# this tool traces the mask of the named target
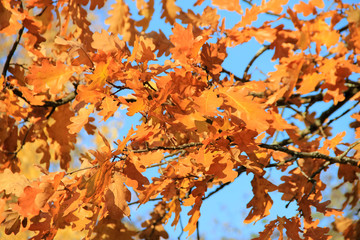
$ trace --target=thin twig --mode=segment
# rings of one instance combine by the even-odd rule
[[[150,199],[147,201],[159,201],[164,199],[160,197],[161,198],[156,198]],[[128,206],[135,205],[135,204],[139,204],[140,203],[139,200],[138,201],[132,202],[128,204]]]
[[[200,240],[199,225],[199,219],[196,223],[196,228],[197,240]]]
[[[329,161],[331,164],[334,163],[348,164],[359,167],[360,168],[358,164],[360,162],[356,160],[348,157],[342,156],[341,158],[340,156],[334,157],[317,152],[297,152],[289,149],[285,147],[279,145],[259,144],[259,147],[270,149],[287,153],[295,157],[300,158],[312,158],[323,159]]]
[[[360,103],[358,102],[356,102],[353,106],[349,108],[340,115],[332,119],[328,122],[327,123],[324,127],[325,128],[331,124],[332,122],[336,121],[348,113],[353,109]]]
[[[189,143],[177,146],[168,147],[164,146],[160,146],[151,148],[142,149],[134,150],[124,149],[124,151],[130,151],[134,153],[141,153],[153,151],[162,150],[180,150],[192,147],[201,146],[204,144],[200,142],[191,142],[193,143]]]
[[[339,159],[343,159],[349,152],[349,151],[359,144],[360,142],[360,140],[358,140],[351,145],[340,155],[339,154]]]
[[[229,182],[222,184],[213,191],[208,194],[207,196],[202,198],[202,200],[205,200],[209,198],[213,195],[218,192],[222,189],[230,184],[232,182]],[[237,178],[238,177],[242,174],[240,173],[242,173],[246,171],[246,167],[242,166],[236,170],[238,174]]]
[[[317,118],[315,122],[303,130],[301,131],[299,139],[303,139],[307,136],[312,133],[314,133],[319,130],[327,119],[329,117],[334,113],[352,98],[356,93],[360,91],[359,87],[353,87],[355,88],[350,88],[346,91],[344,93],[345,99],[337,104],[338,105],[333,105],[321,114],[319,118]],[[289,144],[293,142],[289,137],[288,139],[281,140],[283,141],[277,143],[277,145],[279,145],[283,146]]]
[[[78,172],[91,169],[100,167],[101,166],[95,165],[93,166],[87,167],[75,170],[71,172],[64,174],[67,175],[71,175]]]
[[[247,82],[247,80],[239,77],[234,74],[231,72],[223,68],[222,67],[222,71],[221,72],[226,74],[230,76],[232,75],[233,76],[235,81],[242,82]]]
[[[182,235],[183,235],[184,231],[183,222],[182,224],[181,214],[179,218],[179,219],[181,230],[181,232],[178,237],[178,240],[180,240]]]
[[[293,156],[288,159],[287,160],[276,163],[272,163],[265,166],[265,168],[268,168],[281,166],[289,162],[291,162],[297,159],[297,156]]]
[[[264,46],[260,49],[258,51],[253,57],[248,64],[244,72],[242,79],[246,81],[249,81],[248,77],[248,75],[249,77],[248,72],[250,68],[257,58],[263,54],[264,52],[270,48],[270,45],[262,45]]]
[[[23,138],[21,142],[21,145],[20,146],[16,151],[12,152],[0,151],[6,154],[13,155],[14,155],[12,159],[16,158],[17,154],[22,150],[24,145],[25,145],[26,141],[27,136],[28,138],[29,133],[33,126],[33,124],[31,124],[28,129],[27,129]]]

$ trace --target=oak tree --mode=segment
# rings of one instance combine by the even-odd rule
[[[244,224],[255,223],[269,215],[274,202],[270,193],[279,192],[284,205],[296,205],[296,211],[292,217],[278,216],[268,220],[255,239],[269,239],[275,235],[282,239],[328,239],[337,231],[346,239],[360,239],[359,203],[360,191],[360,115],[358,105],[360,98],[360,12],[359,5],[336,1],[311,0],[290,5],[287,0],[244,1],[194,0],[187,9],[174,0],[148,1],[64,0],[1,0],[0,5],[0,24],[2,73],[0,81],[0,208],[1,236],[28,236],[32,239],[53,239],[65,229],[82,233],[85,239],[148,239],[175,238],[163,226],[168,222],[190,235],[196,232],[201,217],[200,210],[213,195],[221,195],[224,189],[242,175],[251,175],[252,199],[248,200]],[[232,51],[255,41],[260,47],[247,63],[230,69],[224,66]],[[132,213],[129,206],[153,204],[153,211],[137,229],[128,223]],[[134,124],[124,136],[112,139],[104,133],[103,126],[110,128],[118,122],[117,114],[121,111],[123,120]],[[331,206],[331,191],[337,191],[342,204],[338,207]],[[229,25],[222,12],[229,12],[240,18],[235,24]],[[92,135],[98,136],[96,147],[88,147],[86,140]],[[94,16],[107,19],[96,31]],[[183,225],[179,223],[181,216],[187,214],[191,218]],[[148,27],[155,23],[164,22],[156,29]],[[280,183],[274,182],[271,176],[279,176]],[[328,220],[320,225],[320,218]],[[162,25],[172,30],[165,32]],[[249,57],[239,54],[238,59]],[[272,71],[265,66],[275,66]]]

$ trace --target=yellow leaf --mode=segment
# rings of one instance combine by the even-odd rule
[[[92,75],[87,75],[86,78],[89,79],[90,83],[89,88],[90,89],[102,88],[105,84],[108,77],[108,71],[109,61],[107,62],[100,62],[96,67]]]
[[[49,89],[51,94],[56,94],[63,90],[65,84],[74,73],[75,69],[60,62],[57,62],[56,65],[51,64],[48,59],[43,59],[40,66],[35,65],[29,68],[30,73],[26,77],[29,85],[33,85],[33,91],[36,93],[44,92]]]
[[[72,123],[68,126],[69,132],[69,133],[74,134],[79,132],[88,121],[89,119],[89,115],[93,112],[94,106],[92,105],[90,105],[86,108],[81,108],[77,116],[69,118]]]

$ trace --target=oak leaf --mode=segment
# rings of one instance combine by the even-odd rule
[[[49,90],[51,94],[57,94],[64,89],[65,83],[69,81],[70,77],[76,72],[74,68],[67,66],[61,62],[57,62],[56,65],[50,63],[49,59],[43,59],[40,66],[34,65],[30,67],[30,73],[26,77],[28,84],[33,86],[33,91],[36,93],[44,92]]]
[[[180,12],[179,17],[183,24],[191,24],[198,27],[203,27],[210,26],[214,28],[218,25],[220,17],[221,16],[217,14],[217,10],[218,9],[207,6],[202,13],[198,14],[196,14],[190,9],[189,8],[187,13],[186,13],[182,11]]]
[[[102,88],[105,84],[109,76],[108,67],[110,63],[109,61],[105,62],[101,62],[96,65],[95,70],[93,73],[94,74],[87,75],[86,77],[90,83],[89,88],[89,89],[93,89]]]
[[[253,101],[251,96],[247,96],[247,91],[243,89],[238,88],[234,88],[224,89],[219,90],[220,94],[224,96],[225,104],[230,107],[235,109],[235,112],[231,113],[232,115],[237,116],[246,123],[246,127],[251,130],[254,130],[260,132],[267,130],[269,128],[269,124],[267,120],[267,114],[264,109],[262,109],[261,105]],[[253,120],[256,119],[256,121]]]
[[[0,173],[0,192],[5,191],[5,194],[13,194],[18,197],[20,197],[21,196],[23,192],[25,187],[29,186],[30,184],[29,180],[23,175],[18,174],[20,173],[14,173],[10,171],[12,170],[6,169],[5,168],[4,172]]]
[[[251,184],[253,188],[254,197],[253,198],[247,205],[248,208],[252,207],[252,208],[249,214],[244,221],[244,223],[250,223],[254,221],[257,221],[266,216],[270,214],[270,210],[272,206],[273,202],[273,201],[269,195],[268,192],[275,191],[278,187],[265,179],[256,175],[254,175],[254,177],[251,183]]]
[[[101,120],[105,121],[110,117],[118,110],[119,106],[119,102],[110,97],[106,96],[103,100],[101,104],[101,109],[102,109],[98,114],[101,116],[103,116],[103,119]]]
[[[110,215],[113,219],[121,218],[122,215],[129,216],[130,216],[130,209],[127,203],[125,202],[130,202],[131,198],[131,194],[124,184],[126,180],[126,178],[120,174],[119,173],[115,173],[112,177],[112,181],[109,185],[107,192],[105,194],[105,205]]]
[[[85,107],[80,109],[77,116],[71,117],[70,120],[72,123],[66,127],[69,129],[69,133],[74,134],[80,132],[80,131],[89,120],[89,115],[93,112],[94,108],[94,106],[92,105],[88,105],[88,106],[86,109]]]
[[[109,25],[108,31],[114,34],[119,34],[123,36],[123,40],[125,41],[129,41],[131,45],[132,45],[135,39],[135,36],[137,32],[135,28],[135,22],[134,20],[130,18],[131,14],[128,6],[125,2],[124,0],[116,0],[116,4],[115,2],[112,6],[113,10],[112,8],[109,12],[110,17],[105,20],[105,23]]]
[[[114,239],[133,240],[136,235],[136,231],[132,229],[126,223],[123,223],[119,217],[115,218],[106,217],[106,218],[101,219],[98,223],[94,228],[94,237],[91,238],[94,240]]]
[[[174,25],[176,16],[177,16],[178,12],[180,12],[181,8],[180,8],[175,4],[176,0],[162,0],[162,13],[161,18],[165,18],[165,22],[169,22],[172,25]]]
[[[224,9],[230,11],[235,11],[240,14],[243,14],[243,12],[238,0],[231,0],[227,1],[217,0],[212,0],[212,4],[219,7],[220,9]]]
[[[19,213],[15,212],[11,210],[6,210],[3,214],[4,219],[1,223],[5,228],[5,234],[9,235],[13,233],[16,235],[19,232],[21,224],[21,219]]]

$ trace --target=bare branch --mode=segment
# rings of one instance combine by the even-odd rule
[[[229,71],[223,68],[222,67],[222,71],[221,72],[226,74],[230,76],[230,75],[234,75],[233,76],[235,80],[236,81],[243,82],[247,82],[247,80],[243,78],[241,78],[237,76]]]
[[[357,141],[348,147],[349,148],[340,155],[339,156],[340,159],[343,159],[348,153],[348,152],[360,143],[360,140]]]
[[[91,169],[101,167],[99,165],[95,165],[93,166],[87,167],[75,170],[71,172],[64,174],[67,175],[71,175],[78,172]]]
[[[270,48],[270,45],[262,45],[264,46],[260,49],[258,51],[253,57],[248,64],[244,72],[242,80],[243,78],[246,81],[250,80],[249,79],[249,77],[248,72],[250,68],[257,58],[263,54],[264,52]]]
[[[196,228],[197,240],[200,240],[199,225],[199,219],[196,223]]]
[[[313,158],[322,159],[326,160],[330,162],[330,164],[335,163],[345,164],[349,164],[360,168],[359,163],[359,161],[348,157],[342,156],[333,157],[317,152],[298,152],[294,151],[282,146],[278,145],[260,144],[259,146],[263,148],[270,149],[287,153],[295,157],[300,158]]]
[[[11,59],[13,56],[15,52],[17,47],[20,42],[24,29],[24,26],[21,26],[23,27],[19,30],[17,38],[14,43],[11,49],[8,54],[3,68],[2,75],[5,79],[10,63]]]
[[[192,147],[201,146],[204,144],[200,142],[191,142],[193,143],[182,144],[184,145],[175,146],[171,147],[161,146],[150,148],[134,150],[124,149],[124,151],[130,151],[134,153],[142,153],[151,151],[164,150],[180,150]]]

